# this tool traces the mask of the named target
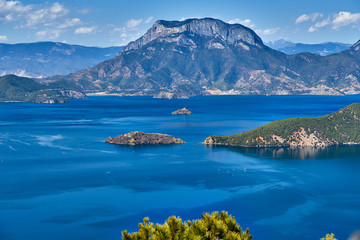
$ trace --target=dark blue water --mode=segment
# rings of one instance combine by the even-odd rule
[[[93,239],[111,240],[121,239],[121,230],[135,231],[143,217],[149,216],[152,221],[161,223],[170,215],[180,216],[183,220],[199,218],[204,211],[226,210],[233,214],[243,228],[249,227],[255,240],[304,239],[318,239],[328,233],[334,233],[338,239],[347,239],[352,232],[360,228],[360,147],[353,146],[322,149],[259,149],[207,147],[200,144],[206,137],[213,134],[227,135],[251,129],[277,119],[304,116],[319,116],[333,112],[351,103],[360,101],[360,96],[332,97],[298,96],[217,96],[213,97],[199,97],[183,100],[168,100],[143,97],[93,97],[83,100],[74,100],[67,104],[53,105],[26,104],[22,103],[0,104],[0,239],[58,240]],[[188,143],[181,145],[133,147],[111,145],[103,142],[106,138],[135,130],[165,133],[179,137]],[[194,112],[189,116],[170,116],[171,111],[187,106]]]

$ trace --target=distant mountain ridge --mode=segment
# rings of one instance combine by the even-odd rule
[[[324,56],[335,53],[338,53],[342,51],[347,50],[350,46],[351,48],[351,44],[342,43],[336,42],[328,42],[316,44],[295,43],[281,39],[276,41],[266,43],[266,45],[274,49],[285,53],[291,55],[300,53],[304,53],[306,52],[318,54],[322,56]]]
[[[281,39],[273,41],[265,42],[265,45],[273,49],[277,50],[281,48],[282,48],[295,44],[295,43],[284,39]]]
[[[141,37],[137,40],[128,44],[121,53],[112,59],[103,62],[91,68],[72,73],[65,76],[50,77],[44,80],[45,85],[56,82],[61,85],[72,86],[78,90],[87,93],[101,92],[106,94],[131,95],[149,95],[157,97],[180,98],[201,95],[226,94],[238,94],[247,95],[251,94],[274,95],[304,94],[327,95],[360,94],[360,57],[358,43],[344,51],[326,56],[308,53],[302,53],[294,55],[287,55],[279,51],[274,50],[264,45],[260,37],[252,30],[239,24],[228,24],[216,19],[206,18],[204,19],[190,19],[183,21],[158,21]]]
[[[118,52],[122,51],[122,47],[110,47],[106,48],[88,47],[77,45],[73,45],[56,42],[38,42],[34,43],[4,44],[0,42],[0,75],[13,74],[30,77],[45,77],[55,75],[62,75],[66,74],[93,66],[105,60],[115,57]]]

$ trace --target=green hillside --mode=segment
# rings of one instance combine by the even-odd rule
[[[32,79],[23,77],[19,77],[15,75],[7,75],[0,78],[0,102],[24,102],[47,103],[62,103],[66,101],[70,97],[83,97],[83,95],[74,91],[69,91],[58,89],[50,89],[46,86],[36,82]]]
[[[300,146],[326,146],[348,144],[360,144],[360,103],[354,103],[334,113],[322,117],[312,118],[309,117],[278,120],[252,130],[238,134],[227,136],[218,136],[214,135],[207,138],[203,143],[209,145],[225,145],[251,147],[277,147]]]

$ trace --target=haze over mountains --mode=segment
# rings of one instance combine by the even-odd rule
[[[60,85],[73,86],[78,90],[86,92],[103,92],[124,95],[153,95],[159,97],[189,97],[197,95],[222,94],[270,94],[274,95],[293,94],[307,94],[330,95],[355,94],[360,93],[360,59],[359,42],[343,52],[326,56],[320,56],[316,54],[304,53],[293,55],[287,55],[266,46],[255,32],[248,28],[239,24],[228,24],[216,19],[206,18],[204,19],[190,19],[183,21],[158,21],[139,39],[128,44],[121,53],[112,59],[101,63],[91,68],[72,73],[66,76],[59,76],[46,79],[45,83],[57,81]]]
[[[285,53],[290,55],[295,54],[307,52],[319,54],[319,55],[323,56],[335,53],[338,53],[347,49],[352,46],[350,44],[334,42],[330,42],[315,44],[311,44],[295,43],[281,39],[276,41],[266,43],[266,45],[274,49]]]
[[[56,42],[38,42],[34,43],[6,44],[0,44],[0,76],[8,74],[15,74],[19,76],[34,77],[43,77],[55,75],[62,75],[90,67],[103,61],[113,58],[116,54],[122,50],[122,47],[111,47],[107,48],[89,47],[68,44]]]

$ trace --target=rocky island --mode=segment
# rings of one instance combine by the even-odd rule
[[[172,115],[189,115],[193,112],[189,111],[186,107],[183,108],[172,112]]]
[[[106,143],[110,143],[124,145],[143,145],[162,144],[180,144],[185,143],[184,141],[179,138],[176,138],[170,135],[157,133],[147,133],[140,131],[134,131],[136,132],[125,133],[114,138],[109,137],[105,141]]]
[[[223,145],[249,147],[298,147],[303,146],[322,147],[340,145],[360,144],[360,103],[354,103],[334,113],[315,118],[314,117],[296,118],[275,121],[263,126],[238,134],[227,136],[219,136],[213,135],[205,139],[204,145]]]

